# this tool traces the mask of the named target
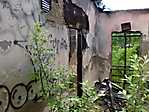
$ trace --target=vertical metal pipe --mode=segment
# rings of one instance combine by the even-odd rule
[[[127,39],[126,32],[124,32],[124,40],[125,38],[124,47],[125,48],[124,55],[125,59],[124,60],[124,75],[126,75],[126,71],[127,61]],[[126,81],[124,81],[123,86],[124,89],[125,87]]]
[[[83,94],[82,87],[82,31],[80,30],[78,30],[77,35],[77,93],[78,97],[82,97],[82,92]]]

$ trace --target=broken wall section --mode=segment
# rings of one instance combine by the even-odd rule
[[[109,78],[110,74],[110,66],[111,50],[111,46],[110,39],[112,38],[108,38],[104,32],[103,34],[103,29],[101,23],[103,24],[105,24],[101,22],[102,20],[99,15],[98,13],[99,13],[94,5],[94,3],[90,0],[72,0],[72,2],[83,9],[87,15],[89,20],[89,32],[87,35],[86,39],[88,46],[88,48],[87,49],[83,51],[83,75],[85,80],[94,81],[100,79],[98,80],[102,80],[105,78]]]
[[[131,30],[134,31],[140,31],[142,33],[142,37],[141,38],[142,42],[140,43],[141,49],[141,55],[145,55],[148,54],[149,50],[149,45],[148,47],[149,41],[149,9],[134,9],[130,10],[123,10],[110,12],[104,13],[99,13],[98,15],[99,21],[98,21],[100,28],[98,28],[100,33],[103,38],[108,38],[108,44],[107,50],[112,50],[111,39],[112,41],[111,33],[114,31],[121,31],[121,24],[126,23],[130,23],[131,25]],[[107,44],[105,43],[104,43],[102,44]],[[106,52],[106,49],[105,50]]]

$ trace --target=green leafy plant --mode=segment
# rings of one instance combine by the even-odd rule
[[[41,94],[48,99],[48,103],[49,109],[50,112],[100,112],[100,108],[99,105],[96,105],[95,101],[98,97],[95,90],[93,86],[87,82],[83,82],[83,95],[81,98],[77,97],[76,92],[76,74],[66,66],[58,66],[54,64],[54,62],[55,50],[48,47],[48,39],[40,26],[41,25],[37,23],[34,28],[34,32],[32,33],[31,44],[31,56],[33,60],[35,70],[35,74],[33,76],[34,79],[36,79],[41,82]]]
[[[144,58],[138,57],[136,54],[131,60],[131,61],[133,64],[131,66],[133,69],[134,70],[132,75],[125,75],[126,79],[125,79],[127,83],[126,91],[124,92],[127,97],[128,103],[125,109],[123,109],[127,112],[148,112],[147,106],[149,103],[148,101],[149,97],[149,91],[146,87],[145,85],[147,80],[145,78],[145,71],[146,73],[145,69],[149,61],[149,59],[147,59],[147,56],[142,57]]]
[[[42,30],[42,28],[41,28],[39,23],[36,23],[34,27],[34,31],[32,32],[32,36],[30,37],[32,37],[30,41],[30,45],[31,45],[30,47],[31,57],[33,61],[35,73],[34,72],[33,78],[41,82],[41,89],[42,95],[46,95],[46,96],[48,95],[49,87],[49,83],[50,77],[49,77],[51,73],[49,69],[52,69],[53,61],[54,53],[53,49],[52,49],[46,46],[48,46],[48,39],[46,35]]]
[[[94,89],[95,88],[91,86],[88,82],[84,82],[83,85],[83,96],[80,98],[73,94],[70,95],[66,94],[62,96],[64,97],[57,97],[55,100],[55,104],[53,105],[51,105],[51,101],[49,101],[49,106],[52,112],[101,112],[101,110],[100,106],[95,103],[95,102],[98,97]]]

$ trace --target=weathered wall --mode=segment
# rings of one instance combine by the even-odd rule
[[[98,20],[97,25],[98,23],[98,32],[102,38],[105,38],[106,40],[107,41],[103,40],[99,41],[99,44],[103,46],[105,45],[108,47],[102,47],[98,49],[99,51],[103,52],[103,54],[107,53],[107,51],[111,52],[111,33],[114,31],[121,31],[121,24],[124,23],[130,22],[131,24],[131,30],[134,31],[140,31],[142,33],[142,37],[141,50],[142,55],[144,55],[148,53],[149,49],[148,42],[149,44],[149,9],[141,9],[135,10],[129,10],[115,11],[108,13],[99,13],[97,14]]]
[[[106,37],[104,38],[109,38],[109,40],[112,40],[110,39],[111,37],[111,33],[114,31],[121,31],[121,24],[124,23],[130,22],[131,23],[131,27],[132,31],[141,31],[142,35],[142,39],[143,41],[142,46],[143,44],[143,43],[149,40],[149,9],[140,9],[136,10],[126,10],[118,11],[114,11],[108,14],[103,13],[99,13],[98,15],[100,20],[98,23],[99,23],[102,29],[102,36]],[[143,52],[144,52],[143,48],[142,51]],[[111,42],[111,41],[108,42],[112,43]]]
[[[80,7],[85,11],[88,16],[89,22],[89,32],[86,39],[89,47],[90,48],[86,49],[87,50],[83,52],[83,57],[84,75],[85,79],[92,81],[98,80],[98,79],[102,80],[107,77],[108,79],[110,72],[110,53],[111,55],[110,47],[111,49],[110,42],[110,38],[105,37],[105,35],[103,32],[104,29],[103,29],[101,24],[105,24],[100,21],[104,21],[103,19],[99,18],[98,12],[95,7],[92,1],[90,0],[72,0],[73,2],[74,3]]]
[[[38,91],[37,87],[35,82],[31,82],[31,77],[33,70],[29,55],[25,49],[13,44],[14,39],[15,40],[28,40],[33,29],[34,24],[35,22],[41,20],[39,21],[43,23],[45,22],[44,26],[43,26],[49,38],[49,47],[54,48],[55,48],[56,54],[56,63],[59,64],[68,64],[68,57],[69,49],[67,29],[63,23],[63,19],[62,22],[56,23],[51,23],[53,24],[48,23],[45,14],[41,14],[39,0],[0,0],[0,112],[5,112],[6,108],[8,107],[8,108],[7,112],[41,112],[45,112],[48,110],[44,110],[46,103],[38,102],[35,103],[31,101],[35,96]],[[63,10],[62,6],[60,9],[54,9],[59,11]],[[19,43],[23,46],[27,44],[28,43]]]
[[[86,39],[88,43],[89,48],[84,51],[83,54],[84,78],[93,81],[99,79],[103,80],[101,79],[108,77],[109,77],[110,73],[111,63],[111,35],[112,31],[121,31],[121,24],[123,23],[130,22],[133,31],[141,31],[143,35],[142,36],[142,53],[143,55],[148,53],[148,47],[147,43],[149,43],[149,9],[130,10],[122,11],[117,11],[102,13],[98,12],[93,4],[90,0],[73,0],[71,1],[80,7],[85,11],[88,16],[89,20],[89,32]],[[75,59],[74,57],[73,60]]]
[[[55,58],[55,63],[58,65],[67,65],[69,61],[69,52],[70,50],[68,29],[65,24],[63,16],[63,0],[61,0],[57,3],[52,2],[52,9],[48,15],[43,13],[41,15],[40,5],[38,0],[1,0],[0,3],[0,86],[0,102],[8,101],[5,105],[9,104],[9,110],[6,112],[31,112],[35,111],[38,112],[42,112],[46,104],[39,102],[34,103],[31,101],[26,102],[25,97],[26,99],[28,93],[29,101],[33,98],[34,94],[29,89],[28,91],[25,89],[30,87],[31,75],[30,73],[33,72],[32,66],[29,57],[28,53],[22,48],[10,42],[16,39],[17,40],[28,40],[30,34],[33,28],[33,24],[37,21],[40,20],[49,38],[49,47],[54,48],[56,53]],[[98,79],[102,80],[110,75],[111,47],[111,31],[121,31],[121,24],[127,22],[131,22],[132,26],[132,30],[137,30],[143,32],[143,38],[144,42],[148,43],[149,35],[149,17],[148,10],[141,10],[121,11],[117,11],[107,14],[98,12],[95,7],[91,0],[72,0],[72,2],[83,9],[88,16],[89,22],[89,31],[86,38],[89,48],[83,51],[83,73],[84,79],[94,81]],[[76,68],[76,52],[71,60],[75,62],[73,63]],[[14,109],[14,105],[18,105],[21,109]],[[11,98],[11,104],[8,100],[8,93]],[[148,50],[146,46],[148,46],[147,44],[143,44],[147,52]],[[34,89],[37,92],[35,89],[36,87],[34,82],[32,82]],[[0,112],[5,112],[0,110]]]
[[[30,85],[34,86],[34,82],[31,83],[31,75],[33,71],[29,56],[25,49],[20,47],[21,46],[14,45],[13,41],[16,40],[24,40],[28,39],[30,32],[31,30],[32,32],[33,25],[35,21],[39,20],[39,4],[37,0],[7,0],[0,0],[0,103],[0,112],[5,112],[7,108],[8,106],[8,108],[7,112],[21,112],[26,111],[24,112],[29,112],[29,108],[28,107],[21,110],[20,111],[21,107],[28,104],[27,97],[29,101],[30,100],[33,100],[32,99],[36,93],[36,89],[31,87],[28,91],[27,89]],[[39,105],[37,104],[37,106],[41,106]],[[22,43],[19,44],[23,45]],[[30,91],[33,90],[32,92]]]
[[[67,27],[64,25],[60,25],[58,24],[54,26],[48,25],[45,27],[45,30],[47,30],[49,45],[49,47],[54,49],[55,51],[55,64],[60,65],[68,65],[69,55],[69,44]]]
[[[69,55],[69,42],[68,33],[68,29],[65,24],[63,12],[63,0],[58,0],[58,3],[57,3],[53,1],[52,2],[52,8],[46,18],[47,18],[46,20],[47,22],[45,26],[44,27],[47,32],[48,37],[49,41],[49,47],[53,48],[55,51],[55,64],[60,65],[68,65]]]

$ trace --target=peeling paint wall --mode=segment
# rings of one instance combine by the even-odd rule
[[[90,0],[73,0],[71,1],[80,7],[85,11],[88,16],[89,20],[89,33],[88,33],[86,38],[87,42],[89,48],[84,51],[83,54],[83,64],[84,68],[83,69],[84,79],[87,80],[94,81],[100,79],[98,80],[102,80],[105,78],[109,78],[110,72],[110,59],[111,49],[110,38],[105,37],[106,34],[103,33],[104,28],[101,26],[103,19],[100,18],[98,14],[99,13],[96,9],[92,1]]]
[[[69,52],[69,48],[68,33],[67,28],[64,23],[63,14],[63,5],[62,0],[59,1],[58,4],[52,3],[53,7],[49,14],[41,13],[40,4],[40,0],[0,0],[0,112],[49,112],[46,106],[48,102],[34,102],[32,101],[37,93],[39,93],[38,83],[32,80],[33,67],[30,58],[29,53],[23,48],[18,45],[14,45],[14,40],[22,40],[20,41],[28,40],[33,29],[34,23],[39,21],[43,24],[43,28],[45,31],[49,39],[49,47],[55,49],[55,63],[58,65],[62,64],[63,65],[68,65]],[[27,41],[26,43],[18,43],[22,46],[28,45]]]
[[[32,65],[30,61],[29,55],[25,49],[20,47],[21,46],[14,45],[14,40],[23,40],[23,41],[29,38],[30,31],[32,31],[34,22],[39,20],[39,4],[37,0],[7,0],[0,0],[0,103],[0,112],[12,112],[17,112],[21,111],[21,112],[25,111],[28,112],[30,111],[26,108],[22,110],[20,110],[22,107],[28,103],[27,98],[31,101],[34,96],[37,92],[33,86],[35,83],[31,81],[31,75],[33,71]],[[32,85],[32,86],[28,91],[27,89],[27,88]],[[30,90],[32,89],[32,93],[30,93],[31,91]],[[24,44],[21,43],[23,47]]]
[[[58,2],[54,1],[52,1],[52,6],[50,7],[52,7],[49,13],[49,14],[44,15],[43,13],[42,15],[43,19],[40,21],[46,24],[43,25],[44,31],[45,29],[46,34],[48,37],[49,47],[53,49],[54,49],[55,53],[55,64],[60,65],[68,65],[69,55],[69,42],[68,33],[68,29],[65,24],[63,12],[63,0],[58,0]]]
[[[45,26],[44,27],[49,33],[47,34],[49,38],[49,44],[57,50],[57,54],[62,54],[61,57],[58,55],[56,55],[56,62],[62,64],[66,64],[67,60],[67,53],[64,51],[69,49],[66,41],[67,37],[67,31],[66,27],[61,25],[51,26],[45,21],[45,17],[44,14],[41,14],[40,5],[38,0],[0,0],[0,112],[48,112],[48,109],[46,107],[46,102],[32,102],[32,101],[35,97],[35,95],[39,92],[37,88],[37,84],[33,81],[31,81],[32,79],[33,68],[30,59],[29,55],[25,49],[20,47],[21,46],[14,45],[13,41],[16,40],[28,40],[29,37],[33,28],[35,22],[40,20],[41,21],[46,23]],[[23,46],[25,44],[21,43],[19,43]],[[45,27],[48,26],[48,28]]]
[[[52,1],[52,8],[48,15],[43,13],[41,13],[39,0],[1,0],[0,3],[0,86],[0,101],[3,100],[8,101],[9,107],[7,112],[34,112],[32,111],[41,112],[45,112],[48,110],[44,110],[47,103],[38,102],[34,103],[31,101],[34,97],[30,89],[25,90],[32,85],[34,91],[38,92],[36,87],[36,83],[31,82],[31,74],[33,71],[29,56],[25,49],[22,48],[13,44],[13,40],[28,40],[30,34],[33,29],[33,25],[36,21],[40,21],[43,25],[49,40],[49,47],[55,49],[55,63],[58,65],[64,65],[76,66],[76,58],[77,60],[76,49],[71,61],[73,61],[72,65],[69,62],[70,43],[69,36],[69,30],[66,25],[64,20],[63,9],[63,0],[58,0],[58,3]],[[86,35],[86,40],[89,47],[83,51],[83,76],[84,80],[94,81],[99,79],[100,80],[110,76],[111,60],[111,32],[121,30],[120,25],[125,22],[132,22],[132,29],[141,31],[143,34],[143,40],[147,42],[149,34],[149,25],[148,12],[135,11],[129,12],[127,11],[113,12],[110,14],[99,13],[96,9],[94,5],[91,0],[72,0],[72,2],[84,10],[84,12],[88,15],[89,25],[89,31]],[[10,93],[11,101],[8,100],[8,96]],[[27,96],[30,100],[25,100]]]

